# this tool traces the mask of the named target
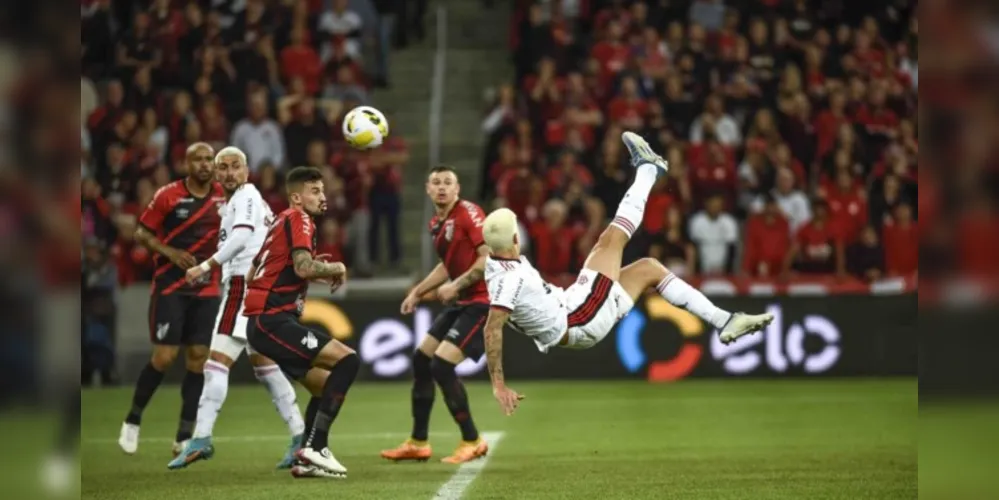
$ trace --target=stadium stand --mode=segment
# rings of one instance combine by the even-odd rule
[[[628,249],[629,258],[651,255],[688,277],[736,276],[765,279],[809,277],[855,286],[889,276],[910,277],[916,272],[917,112],[917,25],[914,11],[893,11],[875,2],[843,19],[833,2],[762,0],[610,1],[518,1],[510,31],[510,47],[515,66],[514,82],[498,86],[482,126],[488,135],[481,195],[516,211],[530,233],[539,268],[555,281],[571,279],[627,185],[630,172],[618,137],[623,130],[638,131],[670,160],[670,173],[652,193],[643,228]]]

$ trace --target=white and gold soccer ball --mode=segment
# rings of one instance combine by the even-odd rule
[[[381,146],[389,134],[389,123],[381,111],[369,106],[359,106],[349,111],[344,118],[342,126],[342,132],[347,142],[351,147],[362,150],[372,149]]]

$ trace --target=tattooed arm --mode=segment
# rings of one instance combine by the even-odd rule
[[[295,274],[303,279],[310,280],[327,280],[341,277],[345,274],[346,270],[345,266],[339,262],[328,263],[319,261],[314,259],[309,251],[303,250],[295,250],[292,255]]]
[[[489,311],[484,331],[485,347],[489,374],[494,387],[505,385],[505,381],[502,363],[502,356],[503,328],[509,317],[509,311],[505,309],[496,307],[492,307]]]
[[[459,291],[464,289],[483,279],[485,271],[486,260],[490,253],[489,247],[485,245],[480,245],[477,249],[477,259],[469,269],[454,281],[456,287]]]
[[[505,385],[505,378],[502,365],[502,344],[503,328],[509,317],[509,311],[502,308],[494,307],[490,309],[484,332],[487,361],[490,377],[492,382],[494,394],[506,416],[512,414],[524,397]]]

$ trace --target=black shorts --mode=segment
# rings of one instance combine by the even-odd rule
[[[299,318],[293,314],[283,313],[282,314],[249,316],[247,324],[247,335],[250,346],[257,352],[275,361],[282,370],[292,379],[301,380],[312,367],[313,361],[325,345],[332,340],[331,336],[319,331],[311,330],[300,323]]]
[[[448,307],[436,317],[433,324],[427,334],[441,342],[447,341],[458,347],[467,358],[477,361],[484,353],[484,328],[490,307],[486,304],[468,304]]]
[[[210,345],[216,316],[220,303],[219,297],[201,297],[194,295],[177,294],[161,295],[154,293],[150,300],[148,316],[149,316],[150,339],[154,344],[171,346],[180,345]]]

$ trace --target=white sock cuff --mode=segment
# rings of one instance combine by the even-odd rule
[[[624,217],[618,215],[612,221],[610,225],[618,228],[623,231],[627,234],[629,238],[633,235],[637,228],[635,226],[631,221]]]
[[[206,371],[211,371],[224,374],[229,374],[229,368],[223,364],[214,360],[210,359],[206,361],[204,369]]]
[[[648,182],[654,183],[659,175],[660,168],[652,163],[645,163],[636,168],[636,178],[640,177],[645,177]]]
[[[269,365],[265,366],[255,366],[254,371],[255,375],[259,378],[267,377],[275,373],[280,373],[280,368],[276,365]]]
[[[657,291],[662,295],[666,293],[666,289],[671,282],[678,278],[671,272],[667,272],[665,278],[658,283],[656,287]]]

